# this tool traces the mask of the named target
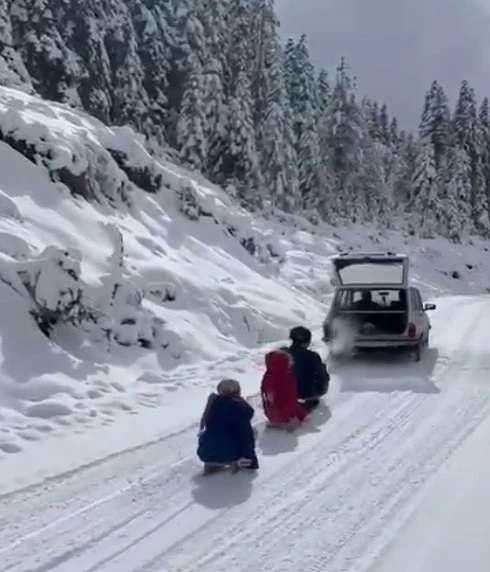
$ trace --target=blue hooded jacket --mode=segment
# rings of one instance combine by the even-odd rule
[[[199,438],[197,454],[202,462],[207,463],[229,464],[238,461],[241,457],[252,460],[250,468],[258,469],[258,462],[255,450],[255,436],[251,423],[254,413],[253,409],[244,399],[233,397],[214,395],[207,408],[203,421],[205,427]]]

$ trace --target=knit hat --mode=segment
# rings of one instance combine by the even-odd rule
[[[217,391],[218,395],[223,396],[231,396],[240,395],[241,389],[239,382],[233,379],[224,379],[218,383],[217,387]]]

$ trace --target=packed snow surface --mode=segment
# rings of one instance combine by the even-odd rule
[[[0,570],[80,572],[256,570],[276,572],[404,570],[409,557],[411,571],[460,572],[463,561],[471,572],[490,569],[486,535],[489,511],[484,490],[490,467],[481,451],[490,438],[490,351],[490,274],[489,243],[476,239],[464,245],[407,237],[394,230],[380,235],[374,228],[314,226],[294,216],[248,214],[220,189],[172,164],[166,156],[151,157],[131,129],[106,127],[89,116],[0,87],[0,313],[0,536]],[[324,354],[318,333],[331,296],[330,257],[341,250],[389,250],[410,253],[412,282],[438,307],[432,315],[431,346],[421,363],[371,361],[339,366],[332,371],[332,387],[325,403],[298,435],[265,431],[259,409],[256,416],[260,470],[255,478],[243,473],[200,480],[195,456],[197,421],[207,394],[223,376],[237,377],[254,405],[262,371],[264,349],[283,343],[291,326],[305,323],[315,331],[315,346]]]
[[[246,571],[387,571],[459,572],[463,564],[474,572],[488,571],[488,457],[484,454],[490,435],[490,399],[488,350],[490,299],[476,297],[439,298],[440,310],[434,314],[432,348],[421,363],[354,363],[334,371],[331,394],[306,426],[295,435],[264,429],[260,415],[256,416],[261,470],[255,477],[245,473],[202,478],[194,452],[197,431],[195,403],[181,411],[188,425],[157,440],[33,487],[9,494],[0,500],[0,569],[14,572],[50,570],[58,572],[185,571],[216,572],[234,569]],[[257,355],[254,351],[233,365],[251,383]]]

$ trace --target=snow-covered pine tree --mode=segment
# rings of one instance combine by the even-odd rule
[[[230,107],[229,120],[227,128],[228,140],[223,161],[224,178],[227,182],[237,189],[239,199],[243,204],[256,207],[261,204],[262,198],[258,192],[260,188],[260,168],[258,156],[255,144],[255,135],[252,112],[253,106],[250,83],[247,72],[243,70],[237,76],[233,95],[230,99]]]
[[[390,122],[387,105],[382,103],[379,114],[379,118],[380,134],[381,141],[385,146],[389,146],[390,142]]]
[[[437,234],[441,234],[441,217],[443,208],[440,200],[437,182],[437,174],[435,166],[435,158],[434,147],[430,137],[424,137],[419,141],[416,162],[412,180],[413,190],[413,195],[410,205],[410,209],[412,217],[412,229],[423,238],[435,238]]]
[[[442,232],[446,237],[455,242],[460,242],[465,235],[472,230],[471,217],[471,187],[470,178],[471,164],[467,152],[459,147],[455,147],[448,152],[444,159],[448,164],[442,165],[438,173],[439,185],[443,202],[443,227]]]
[[[70,103],[77,105],[79,101],[77,91],[81,72],[76,55],[68,49],[57,28],[56,22],[49,0],[16,0],[10,12],[12,40],[13,45],[17,46],[26,67],[33,81],[35,89],[45,98]]]
[[[484,184],[487,203],[487,211],[490,216],[490,106],[488,97],[485,97],[482,102],[479,110],[478,123],[481,139],[481,156],[482,168],[484,180]]]
[[[295,136],[293,128],[293,114],[287,94],[284,68],[281,65],[281,74],[283,81],[282,85],[284,90],[284,98],[282,106],[284,117],[284,124],[283,135],[285,162],[286,176],[290,190],[291,198],[291,209],[298,209],[301,202],[301,198],[299,186],[299,181],[298,164],[295,146]]]
[[[228,105],[228,95],[227,91],[230,85],[230,74],[227,65],[227,54],[229,50],[230,40],[229,25],[230,9],[228,0],[203,2],[201,18],[203,23],[207,57],[203,65],[203,101],[205,112],[204,136],[208,144],[208,148],[205,172],[213,180],[219,183],[222,170],[222,164],[224,149],[227,143]]]
[[[322,162],[321,162],[316,104],[318,100],[317,95],[314,68],[311,62],[307,45],[306,36],[302,36],[296,45],[293,41],[287,43],[285,54],[285,69],[288,97],[291,108],[293,121],[292,125],[295,138],[295,148],[298,164],[299,187],[301,198],[301,208],[309,211],[316,208],[318,200],[318,193],[323,192]]]
[[[389,139],[390,139],[389,143],[392,149],[396,153],[398,153],[401,143],[400,135],[398,125],[398,121],[396,117],[393,117],[390,124],[390,134]]]
[[[386,227],[388,226],[392,218],[393,200],[393,190],[390,186],[391,182],[388,177],[384,167],[385,157],[387,149],[380,141],[374,142],[368,137],[362,139],[362,157],[361,170],[359,174],[357,184],[362,191],[359,198],[364,204],[358,206],[358,211],[361,217],[365,214],[367,220],[378,223]]]
[[[258,52],[256,69],[254,71],[258,101],[256,101],[256,137],[265,192],[274,206],[290,212],[295,206],[297,187],[296,159],[290,133],[289,115],[287,109],[288,103],[281,64],[282,55],[278,31],[278,22],[274,10],[273,0],[256,0],[256,7],[261,9],[261,17],[259,21],[262,27],[260,31],[260,48]]]
[[[262,191],[260,165],[256,144],[256,136],[254,119],[255,103],[252,92],[252,75],[254,59],[254,43],[252,35],[253,13],[250,0],[234,0],[230,6],[230,49],[227,55],[227,65],[230,73],[228,122],[226,128],[227,139],[222,156],[222,179],[238,191],[238,196],[243,203],[255,207],[262,203]]]
[[[204,91],[202,69],[198,56],[192,55],[190,65],[192,66],[185,89],[180,111],[176,132],[180,155],[183,161],[193,168],[199,171],[203,171],[206,165],[207,153],[207,143],[205,135],[205,129],[206,117],[204,105]]]
[[[398,166],[396,179],[394,185],[394,202],[403,205],[407,205],[413,200],[413,174],[417,163],[418,149],[414,136],[411,132],[407,137],[403,134],[400,135],[400,141],[397,156],[399,162]]]
[[[227,65],[230,72],[230,80],[229,92],[232,96],[236,94],[236,88],[239,75],[245,73],[249,82],[251,97],[255,97],[254,86],[254,68],[257,58],[255,54],[258,39],[256,35],[258,31],[254,26],[254,11],[252,7],[253,0],[232,0],[229,5],[230,40],[229,49],[227,53]]]
[[[81,3],[77,0],[67,0],[62,3],[57,2],[54,14],[57,22],[57,27],[70,50],[76,53],[81,70],[78,88],[78,93],[84,110],[107,124],[113,123],[112,110],[113,104],[112,71],[105,43],[106,28],[108,24],[107,0],[85,0]]]
[[[144,133],[155,137],[157,143],[162,145],[165,141],[165,135],[169,109],[167,96],[168,88],[168,76],[170,71],[172,38],[168,35],[170,29],[168,19],[170,15],[165,3],[155,4],[150,0],[134,0],[129,4],[136,34],[137,52],[142,65],[143,77],[143,87],[148,97],[148,105],[142,117]]]
[[[178,148],[177,134],[176,130],[182,101],[190,73],[192,73],[194,67],[193,56],[198,57],[202,70],[207,60],[208,55],[202,18],[203,2],[199,0],[165,0],[169,6],[166,17],[172,26],[171,60],[168,76],[168,90],[167,94],[169,113],[167,124],[167,139],[170,145]],[[163,6],[164,2],[159,2],[159,6]]]
[[[434,157],[436,169],[438,169],[443,160],[445,155],[452,144],[451,123],[451,116],[448,101],[444,91],[437,81],[434,81],[426,95],[421,120],[419,126],[419,133],[421,138],[429,138],[432,143],[434,150]]]
[[[453,118],[453,125],[456,145],[467,153],[470,163],[470,182],[471,192],[470,203],[471,221],[475,229],[480,232],[485,232],[489,230],[487,198],[485,191],[485,178],[483,161],[484,153],[482,149],[483,141],[478,123],[478,114],[476,100],[474,91],[466,80],[462,82]]]
[[[335,224],[336,214],[341,211],[336,193],[335,182],[335,175],[331,167],[331,157],[330,148],[332,121],[330,114],[332,99],[332,88],[325,70],[321,70],[318,76],[316,93],[317,93],[317,120],[318,139],[320,163],[321,187],[317,195],[316,202],[318,213],[321,219],[329,222]]]
[[[0,85],[11,87],[34,93],[31,80],[20,55],[13,42],[12,31],[12,27],[10,18],[9,3],[7,0],[0,0]]]
[[[150,102],[146,91],[143,85],[145,78],[142,62],[138,54],[138,44],[136,34],[131,16],[127,7],[124,3],[120,2],[114,6],[114,12],[108,24],[105,39],[105,44],[112,71],[112,105],[111,114],[113,123],[120,125],[129,124],[135,127],[140,132],[144,132],[144,124]]]
[[[328,75],[325,69],[321,69],[318,75],[316,85],[316,94],[317,100],[315,105],[317,112],[317,118],[319,119],[323,116],[327,109],[330,101],[331,95],[331,87],[329,82]]]
[[[340,215],[349,220],[357,221],[366,219],[366,201],[363,195],[363,188],[359,178],[362,171],[364,138],[368,136],[367,130],[361,110],[356,101],[353,81],[347,73],[345,62],[343,58],[337,70],[336,80],[328,108],[326,113],[325,132],[322,136],[322,153],[327,153],[329,170],[334,178],[334,193],[332,202]]]
[[[367,132],[372,141],[376,142],[381,140],[381,135],[380,114],[379,107],[378,103],[367,98],[364,98],[361,105],[361,109],[363,116],[365,120]]]

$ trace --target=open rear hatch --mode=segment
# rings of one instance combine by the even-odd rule
[[[407,289],[401,288],[376,288],[362,289],[346,288],[338,291],[335,302],[335,312],[333,317],[340,326],[341,322],[355,337],[367,339],[380,338],[397,338],[404,334],[408,325]]]
[[[407,288],[408,284],[409,260],[407,255],[387,253],[365,253],[351,254],[347,253],[336,256],[331,259],[334,271],[334,280],[337,286],[344,287],[370,287],[368,286]]]

